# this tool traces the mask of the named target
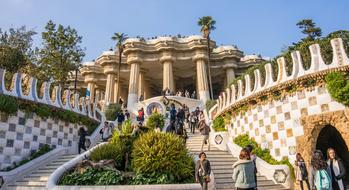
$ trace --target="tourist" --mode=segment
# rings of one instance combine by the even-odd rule
[[[171,104],[170,115],[170,121],[175,121],[176,119],[177,112],[175,107],[174,103]]]
[[[177,115],[177,119],[182,123],[183,123],[185,118],[185,114],[184,109],[179,108],[178,111]]]
[[[235,184],[236,189],[239,190],[254,190],[256,186],[255,180],[255,175],[249,175],[255,172],[255,166],[252,160],[251,159],[249,150],[247,148],[243,148],[240,152],[239,159],[233,166],[233,175],[232,177]]]
[[[201,151],[203,151],[204,144],[208,144],[208,152],[210,149],[210,142],[209,138],[210,128],[205,122],[205,120],[201,120],[203,121],[200,121],[198,125],[199,125],[199,130],[201,134],[203,137],[202,143],[201,146]]]
[[[328,171],[327,172],[328,167],[327,163],[324,159],[322,152],[319,150],[315,150],[312,157],[311,161],[310,174],[310,183],[311,189],[324,190],[332,190],[332,187],[330,175]]]
[[[79,155],[81,153],[81,149],[83,149],[85,151],[87,150],[85,146],[86,137],[87,133],[85,129],[83,128],[85,127],[80,127],[79,130],[78,134],[79,136],[78,151]]]
[[[202,190],[207,190],[208,188],[208,183],[210,182],[210,178],[211,168],[209,160],[206,159],[207,157],[205,153],[203,152],[202,151],[199,155],[199,159],[196,163],[195,168],[195,174],[196,182],[199,182],[201,186]]]
[[[119,111],[118,116],[117,114],[117,118],[118,126],[120,126],[122,124],[125,119],[125,117],[122,111]]]
[[[307,186],[308,190],[310,190],[310,186],[308,178],[308,173],[306,165],[304,160],[300,153],[297,153],[296,155],[296,159],[295,163],[296,169],[295,173],[296,181],[298,181],[300,184],[301,190],[305,189],[304,188],[303,185],[303,181],[305,181]]]
[[[200,111],[199,114],[199,118],[198,116],[199,122],[201,121],[205,121],[205,117],[203,111]]]
[[[333,190],[346,190],[344,180],[346,173],[346,172],[345,168],[341,159],[337,157],[335,150],[333,148],[329,148],[327,151],[327,159],[328,157],[327,164],[328,164],[330,173],[329,173],[332,180],[332,186]]]
[[[144,97],[142,93],[139,98],[139,101],[143,101],[144,99]]]
[[[100,132],[102,135],[102,139],[105,143],[106,142],[108,138],[110,133],[109,130],[109,123],[106,121],[104,124],[104,125]]]
[[[191,112],[189,118],[189,125],[191,133],[195,134],[196,121],[196,117],[194,112]]]
[[[142,125],[143,125],[144,119],[144,109],[142,108],[138,110],[138,115],[137,119],[141,124]]]
[[[183,108],[185,115],[185,121],[188,122],[189,122],[188,119],[189,121],[190,110],[189,112],[189,107],[184,104],[183,103]]]
[[[131,127],[133,129],[131,134],[132,136],[136,136],[140,133],[140,129],[138,125],[136,124],[132,124]]]
[[[120,95],[118,102],[121,106],[124,102],[121,96]]]
[[[258,172],[256,162],[257,157],[256,155],[252,153],[253,149],[253,146],[250,144],[246,146],[246,149],[249,151],[251,160],[252,160],[255,167],[254,175],[255,177],[255,185],[256,183],[255,188],[256,190],[257,188],[257,174]]]
[[[186,89],[185,92],[185,96],[186,98],[190,98],[190,95],[188,91]]]
[[[196,97],[196,92],[194,90],[191,96],[192,99],[195,99]]]
[[[124,116],[125,114],[125,120],[131,119],[130,118],[130,112],[129,114],[128,110],[125,110]]]

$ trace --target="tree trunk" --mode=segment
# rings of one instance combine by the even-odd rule
[[[207,67],[208,65],[208,73],[209,83],[210,95],[210,99],[213,99],[213,95],[212,82],[211,74],[210,59],[211,55],[209,54],[211,54],[210,47],[210,37],[208,33],[207,38],[207,46],[208,58],[208,62]]]

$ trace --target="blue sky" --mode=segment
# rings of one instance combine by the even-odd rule
[[[261,54],[268,57],[273,57],[279,54],[282,48],[304,37],[295,24],[303,18],[312,18],[322,29],[324,34],[341,29],[349,30],[349,0],[215,0],[174,0],[170,1],[160,0],[126,0],[122,1],[116,0],[0,0],[0,28],[5,29],[25,25],[30,29],[34,29],[38,32],[42,31],[46,22],[51,19],[56,23],[69,25],[78,30],[79,34],[83,36],[83,47],[86,47],[86,56],[83,60],[88,61],[97,57],[101,52],[114,46],[111,37],[114,32],[123,32],[132,37],[138,36],[150,37],[159,35],[180,34],[184,35],[199,34],[197,23],[199,16],[211,15],[217,21],[216,25],[217,29],[212,34],[212,38],[219,44],[234,44],[247,54]],[[40,36],[36,35],[35,44],[40,45]]]

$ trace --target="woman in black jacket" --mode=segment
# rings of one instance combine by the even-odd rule
[[[206,158],[206,154],[203,152],[202,151],[199,155],[199,157],[200,159],[196,162],[195,173],[196,182],[199,182],[202,188],[202,190],[207,190],[208,188],[208,183],[210,182],[210,178],[211,168],[210,163]]]
[[[334,149],[333,148],[329,148],[327,151],[327,158],[328,158],[327,162],[329,169],[332,182],[332,186],[333,190],[345,190],[345,185],[344,181],[343,181],[346,174],[345,168],[341,159],[336,156],[336,153]]]

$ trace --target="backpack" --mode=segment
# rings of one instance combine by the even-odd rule
[[[317,170],[315,176],[315,185],[317,189],[318,190],[330,190],[331,188],[331,180],[326,170],[322,169],[321,170]]]

